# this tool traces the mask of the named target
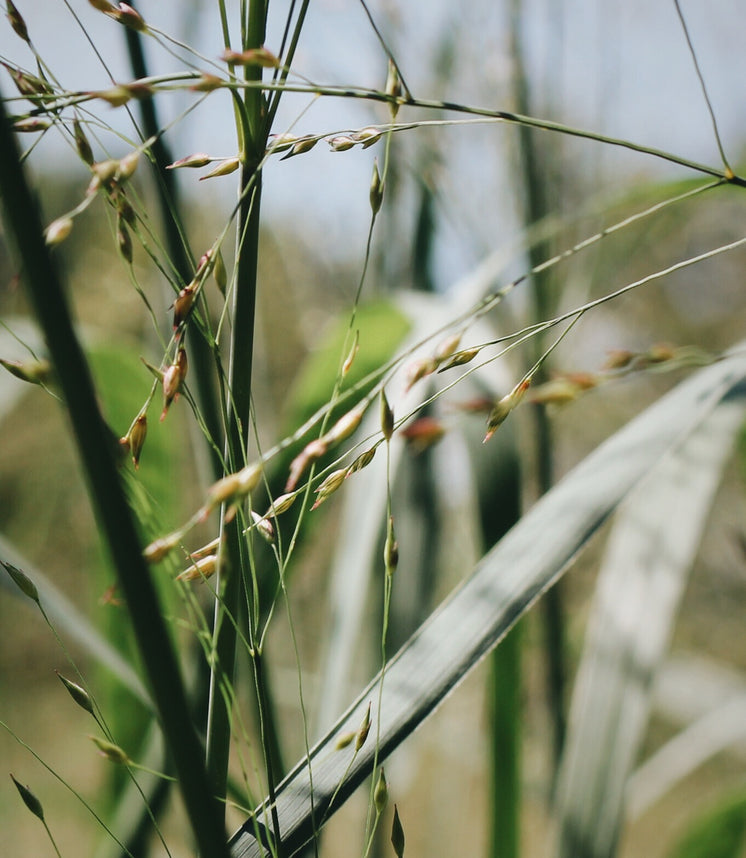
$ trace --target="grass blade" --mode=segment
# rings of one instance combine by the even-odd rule
[[[381,712],[373,715],[381,720],[378,762],[384,760],[445,698],[488,651],[500,641],[518,618],[558,579],[585,544],[628,493],[668,450],[684,439],[730,391],[737,389],[738,398],[745,396],[742,381],[746,372],[746,355],[736,353],[697,373],[649,408],[601,446],[543,498],[480,562],[471,577],[441,605],[387,666]],[[310,754],[314,785],[313,802],[316,819],[327,816],[341,805],[372,770],[375,748],[365,745],[350,766],[348,752],[334,752],[338,736],[357,729],[370,702],[378,697],[376,678]],[[276,806],[286,854],[291,854],[313,835],[308,765],[303,759],[277,788]],[[262,806],[230,840],[234,858],[252,858],[263,854],[263,848],[252,832],[267,819],[268,807]],[[349,775],[340,787],[340,781],[347,769]],[[328,807],[336,792],[335,806]]]
[[[593,613],[579,672],[571,713],[572,727],[562,765],[558,795],[559,829],[556,856],[612,856],[622,823],[624,789],[647,724],[653,675],[665,653],[683,589],[726,458],[743,418],[743,402],[731,400],[722,403],[673,454],[668,456],[630,495],[615,525],[599,581]]]

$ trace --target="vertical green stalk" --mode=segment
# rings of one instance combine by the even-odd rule
[[[68,411],[87,478],[92,501],[130,612],[133,628],[165,736],[174,761],[189,820],[202,855],[229,858],[221,809],[211,790],[202,759],[202,750],[189,715],[188,703],[179,667],[148,570],[143,558],[132,515],[125,496],[116,465],[111,433],[101,414],[87,361],[77,339],[62,283],[44,240],[40,215],[25,178],[19,152],[6,117],[4,105],[0,101],[0,195],[4,201],[7,229],[18,249],[31,299],[44,334]]]
[[[247,88],[243,103],[237,101],[241,153],[240,204],[237,219],[237,247],[230,358],[226,448],[228,467],[234,472],[245,465],[249,439],[253,350],[260,224],[261,176],[259,165],[265,150],[268,133],[266,99],[260,88]],[[213,627],[214,662],[211,677],[207,735],[207,762],[214,789],[220,796],[225,796],[230,749],[231,725],[230,696],[221,690],[232,685],[236,660],[237,639],[236,626],[242,595],[248,604],[248,633],[269,787],[272,796],[279,763],[272,720],[269,714],[268,693],[257,632],[260,612],[255,588],[250,579],[251,556],[241,531],[240,516],[236,516],[230,523],[220,523],[225,549],[222,553]],[[266,26],[266,4],[261,0],[250,0],[243,46],[244,50],[263,46]],[[245,70],[246,80],[261,81],[262,68],[248,65]],[[279,839],[279,823],[273,808],[275,835]]]
[[[492,858],[518,858],[520,851],[521,776],[520,770],[521,722],[521,659],[523,622],[513,628],[490,657],[489,699],[488,703],[491,720],[490,743],[491,758],[489,807],[490,811],[489,849],[487,854]],[[483,461],[477,471],[481,533],[486,552],[521,518],[521,475],[519,458],[512,433],[507,425],[501,432],[502,447],[493,466],[485,469]]]
[[[565,711],[565,639],[562,591],[558,583],[542,599],[541,606],[544,616],[545,638],[545,659],[547,674],[547,691],[553,728],[552,749],[556,772],[562,750],[566,726]],[[520,159],[525,185],[524,219],[527,227],[539,222],[550,212],[546,193],[549,172],[542,168],[534,134],[528,126],[519,124]],[[536,439],[535,446],[538,490],[541,495],[550,489],[554,481],[553,431],[546,409],[543,405],[536,405],[533,410]],[[529,115],[532,107],[521,47],[520,30],[521,0],[511,0],[511,49],[514,65],[514,83],[516,108],[519,113]],[[557,302],[552,289],[556,283],[548,270],[532,277],[531,288],[534,321],[539,321],[553,316]],[[551,256],[548,242],[543,241],[531,245],[529,249],[530,266],[534,268]],[[544,352],[544,339],[540,334],[533,338],[534,350],[533,361],[537,361]],[[543,363],[534,377],[535,384],[541,384],[547,377],[547,366]]]

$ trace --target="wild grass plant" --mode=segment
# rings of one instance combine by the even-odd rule
[[[588,331],[611,332],[616,313],[652,313],[666,288],[740,271],[746,240],[735,228],[746,180],[728,158],[684,11],[675,0],[676,37],[686,46],[712,128],[714,163],[538,116],[523,45],[521,4],[508,4],[511,110],[438,98],[415,87],[389,17],[361,0],[358,7],[380,55],[380,86],[311,80],[298,54],[312,4],[204,4],[219,21],[224,43],[203,54],[150,20],[148,8],[94,0],[66,14],[84,37],[103,22],[125,45],[131,73],[111,76],[103,46],[92,43],[109,83],[73,90],[33,40],[42,12],[6,1],[9,40],[0,137],[0,185],[13,269],[26,290],[3,320],[3,420],[24,419],[53,402],[60,405],[88,491],[101,546],[86,559],[85,597],[71,600],[7,533],[0,540],[4,605],[22,603],[58,647],[55,707],[73,706],[69,729],[111,768],[105,799],[78,785],[72,760],[48,762],[12,705],[0,715],[7,739],[22,747],[30,768],[12,772],[13,824],[36,822],[48,854],[69,855],[52,791],[70,792],[86,813],[99,855],[275,856],[337,854],[325,826],[338,811],[360,803],[343,834],[345,853],[406,855],[445,850],[409,781],[421,768],[401,746],[488,655],[491,662],[484,704],[490,728],[476,741],[455,727],[441,744],[474,749],[484,767],[474,801],[446,768],[426,783],[442,816],[461,791],[461,815],[449,849],[504,857],[530,854],[521,837],[539,812],[542,848],[556,856],[610,856],[618,851],[628,816],[642,814],[698,765],[744,735],[721,727],[743,701],[742,686],[689,717],[687,742],[671,767],[662,741],[646,770],[633,777],[685,587],[714,498],[743,420],[746,360],[736,311],[730,341],[702,335],[679,343],[610,341],[605,363],[563,372],[561,363]],[[261,326],[263,309],[274,306],[278,327],[297,328],[330,293],[261,272],[273,228],[262,212],[263,187],[279,170],[320,157],[366,157],[370,176],[360,188],[368,219],[334,328],[302,367],[282,360],[293,344]],[[522,227],[518,251],[499,247],[447,289],[437,279],[441,141],[478,127],[488,134],[515,131],[515,186]],[[560,181],[563,153],[580,141],[673,166],[676,176],[609,201],[594,215],[584,200],[570,217],[554,209],[552,199],[573,199]],[[554,425],[575,412],[596,423],[631,389],[634,412],[562,477]],[[546,669],[546,758],[538,802],[524,796],[527,662]],[[615,515],[580,649],[576,615],[556,584]],[[235,131],[235,152],[180,151],[178,131],[219,98]],[[82,166],[65,205],[51,211],[43,154],[52,137]],[[730,795],[706,822],[723,858],[742,850],[741,799]],[[416,199],[416,230],[407,260],[415,290],[382,288],[404,253],[394,239],[410,209],[408,195]],[[232,181],[235,191],[211,237],[192,212],[205,187]],[[729,221],[684,246],[671,237],[699,215]],[[106,271],[76,268],[103,232],[108,244]],[[46,496],[55,486],[55,438],[50,459],[29,463]],[[314,105],[328,103],[344,117],[334,125],[309,131]],[[65,535],[50,532],[49,562],[65,567]],[[542,645],[520,619],[541,604]],[[117,259],[115,309],[104,311],[112,255]],[[195,170],[206,183],[186,199],[181,177]],[[441,72],[466,63],[444,42]],[[147,57],[153,51],[172,68],[152,74]],[[343,111],[352,104],[367,120],[351,127]],[[22,656],[13,628],[4,648]],[[404,186],[407,167],[418,177],[413,192]],[[429,147],[403,149],[424,134]],[[31,444],[34,418],[22,432]]]

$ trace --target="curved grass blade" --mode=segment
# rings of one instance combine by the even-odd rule
[[[387,666],[380,714],[380,743],[377,756],[379,764],[417,728],[491,648],[497,644],[522,614],[559,578],[585,544],[640,479],[671,449],[691,433],[724,397],[745,398],[746,355],[735,353],[690,377],[594,451],[576,469],[545,495],[478,565],[471,577],[446,600],[418,630]],[[371,772],[376,749],[364,745],[350,764],[351,749],[334,751],[339,735],[357,729],[370,702],[378,699],[377,677],[311,752],[309,761],[302,760],[277,788],[275,809],[281,828],[283,854],[291,855],[313,836],[313,826],[308,764],[313,766],[313,810],[317,820],[333,813]],[[270,810],[265,802],[231,839],[233,858],[257,858],[265,853],[263,831]]]
[[[559,826],[555,854],[564,858],[613,856],[623,820],[624,789],[647,725],[653,676],[664,655],[686,581],[723,468],[743,419],[743,402],[735,399],[723,403],[634,490],[618,514],[600,576],[571,710],[571,728],[561,768],[557,800]]]

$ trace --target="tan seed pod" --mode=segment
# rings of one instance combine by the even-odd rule
[[[68,216],[64,216],[55,220],[49,225],[45,231],[45,241],[47,245],[54,246],[59,244],[66,240],[73,228],[73,219]]]
[[[339,135],[327,140],[332,150],[337,152],[346,151],[355,146],[356,141],[347,135]]]
[[[238,157],[233,157],[219,162],[218,165],[205,175],[200,177],[199,182],[210,178],[228,175],[236,171],[240,165],[240,161]]]
[[[371,714],[371,704],[369,701],[364,718],[356,734],[355,743],[355,750],[356,752],[360,750],[364,744],[369,734],[371,723],[370,712]]]

